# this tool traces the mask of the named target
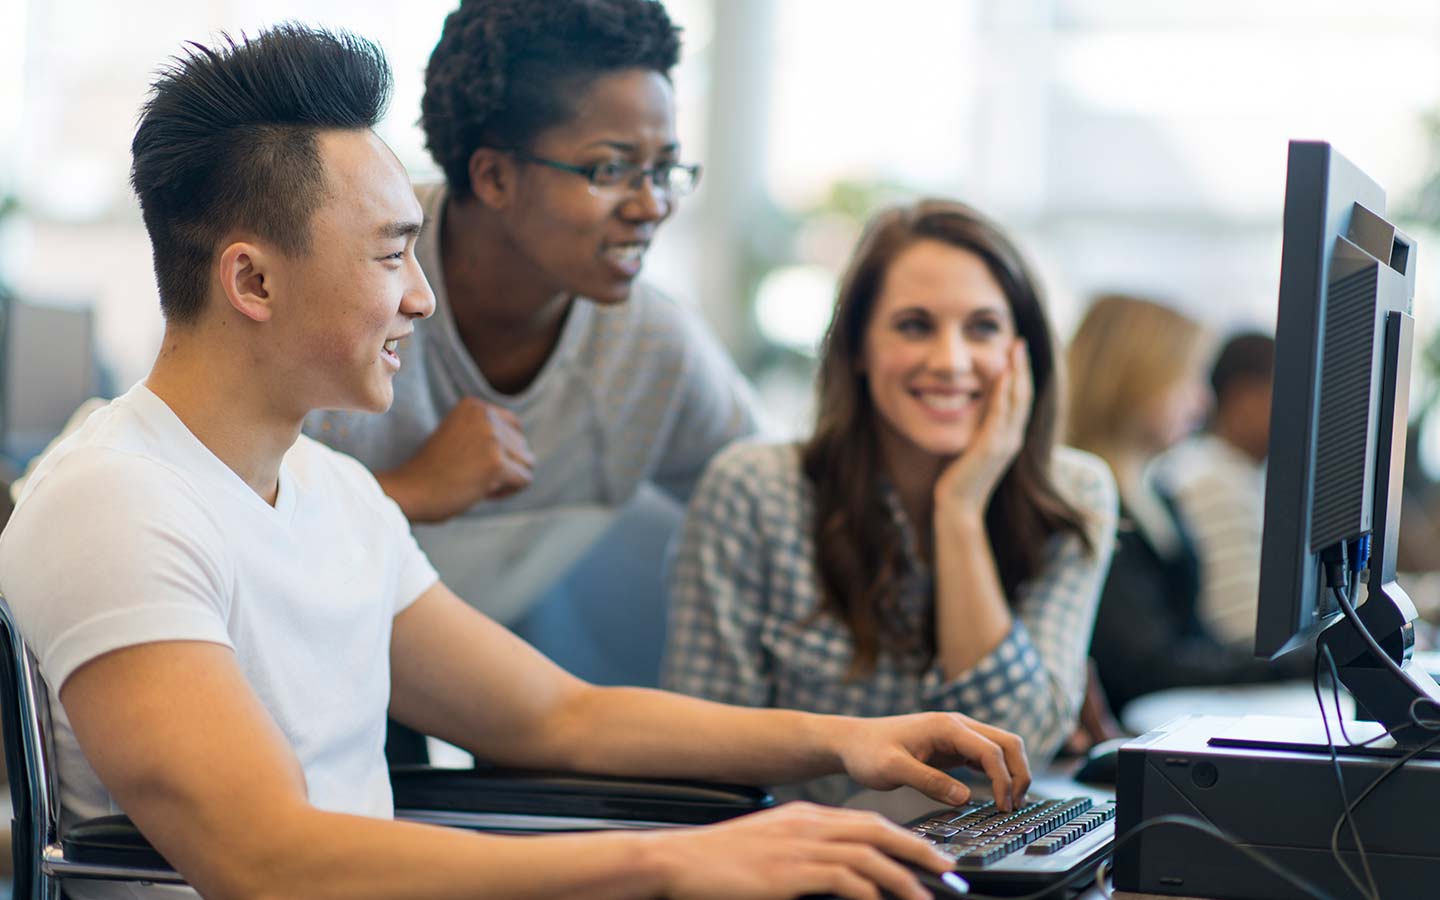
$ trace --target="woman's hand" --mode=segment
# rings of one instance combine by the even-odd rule
[[[956,515],[973,519],[981,518],[998,483],[1022,448],[1033,399],[1033,381],[1028,350],[1023,340],[1017,339],[1011,349],[1009,368],[996,379],[989,392],[982,419],[968,447],[943,470],[934,490],[936,518]]]
[[[413,458],[396,469],[376,474],[383,490],[400,505],[410,522],[440,523],[460,514],[478,502],[505,498],[529,486],[535,463],[517,416],[504,408],[467,396],[455,405]]]

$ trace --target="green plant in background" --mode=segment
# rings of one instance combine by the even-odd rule
[[[1395,218],[1408,233],[1425,232],[1440,236],[1440,110],[1433,110],[1423,115],[1421,122],[1428,146],[1427,175],[1413,192],[1395,204]],[[1414,354],[1413,365],[1419,377],[1415,386],[1418,390],[1411,398],[1411,422],[1422,423],[1440,408],[1440,328],[1432,328]],[[1425,247],[1422,241],[1420,264],[1424,265]]]
[[[1412,380],[1404,478],[1405,502],[1402,510],[1399,555],[1401,568],[1410,572],[1440,569],[1440,531],[1436,530],[1440,508],[1440,454],[1440,346],[1440,318],[1433,314],[1425,316],[1428,334],[1417,334],[1412,364]],[[1418,239],[1420,246],[1419,265],[1428,270],[1426,261],[1440,246],[1440,184],[1440,110],[1431,110],[1420,121],[1426,137],[1426,175],[1415,189],[1392,204],[1392,214],[1400,228]]]
[[[810,216],[840,216],[851,220],[861,227],[870,216],[883,207],[916,195],[914,189],[897,182],[881,180],[853,180],[844,179],[833,182],[823,201],[809,212]]]
[[[827,320],[833,289],[823,299],[814,295],[814,288],[826,280],[821,271],[838,280],[868,219],[879,209],[916,195],[913,189],[898,183],[879,179],[840,179],[831,183],[817,201],[801,209],[774,209],[766,241],[753,243],[748,292],[756,318],[764,318],[761,295],[767,279],[777,275],[794,277],[799,269],[810,273],[799,279],[810,290],[796,291],[797,295],[782,297],[779,305],[800,304],[811,308],[800,317],[817,320],[782,339],[760,327],[764,343],[758,361],[761,366],[792,363],[806,373],[812,368],[814,343],[810,336],[798,342],[799,332],[815,330],[815,341]],[[777,300],[772,296],[768,300],[773,307]],[[792,285],[787,281],[784,286],[787,292]]]
[[[1440,227],[1440,110],[1434,110],[1422,115],[1421,126],[1426,135],[1430,160],[1429,173],[1412,195],[1400,204],[1397,217],[1404,221],[1418,223],[1432,229]]]
[[[883,206],[915,196],[915,190],[886,180],[858,178],[832,181],[812,203],[787,207],[770,204],[747,231],[736,266],[748,313],[744,348],[736,357],[771,404],[774,424],[783,432],[797,437],[809,432],[813,411],[810,407],[819,339],[828,324],[837,282],[868,219]]]

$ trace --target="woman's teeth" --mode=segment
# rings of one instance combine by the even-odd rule
[[[606,257],[618,263],[624,264],[638,262],[644,254],[646,247],[644,243],[635,242],[633,243],[614,244],[606,247],[603,253]]]
[[[389,339],[384,342],[383,347],[386,352],[392,353],[396,353],[399,341],[398,337],[397,339]]]
[[[971,394],[935,393],[922,392],[917,395],[923,404],[938,411],[949,412],[962,410],[974,400],[976,395]]]

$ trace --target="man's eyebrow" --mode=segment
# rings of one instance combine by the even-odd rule
[[[379,230],[379,236],[383,239],[407,238],[411,236],[418,236],[423,228],[423,223],[418,221],[395,221],[382,226]]]

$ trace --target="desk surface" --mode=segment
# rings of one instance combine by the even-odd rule
[[[1309,680],[1243,685],[1175,688],[1139,697],[1125,707],[1121,716],[1126,728],[1136,734],[1143,734],[1183,715],[1208,715],[1232,717],[1258,715],[1315,718],[1317,713],[1314,689]],[[1348,720],[1355,720],[1354,699],[1346,692],[1341,692],[1341,706],[1343,717]],[[1328,690],[1325,696],[1327,705],[1331,702]]]

